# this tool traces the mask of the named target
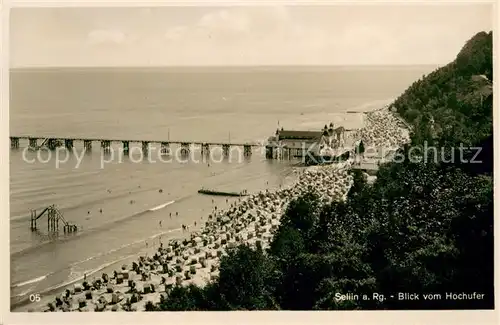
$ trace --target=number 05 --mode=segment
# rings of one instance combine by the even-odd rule
[[[31,294],[29,297],[30,302],[39,302],[41,299],[40,295],[38,294]]]

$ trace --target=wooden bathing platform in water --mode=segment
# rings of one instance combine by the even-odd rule
[[[207,195],[224,196],[239,197],[243,196],[247,196],[248,194],[245,190],[241,192],[229,192],[213,190],[205,189],[203,189],[203,188],[199,190],[198,193]]]
[[[30,227],[31,231],[38,231],[37,224],[38,219],[39,219],[45,215],[47,216],[47,230],[50,232],[59,232],[59,220],[63,225],[64,233],[70,233],[77,232],[78,229],[76,225],[73,225],[67,222],[60,211],[54,206],[56,205],[52,205],[47,207],[37,214],[36,210],[31,210],[30,223]]]

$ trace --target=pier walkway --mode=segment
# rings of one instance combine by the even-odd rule
[[[65,147],[71,150],[74,146],[74,142],[82,142],[85,150],[91,150],[94,142],[100,143],[101,147],[104,151],[111,151],[111,143],[122,143],[124,153],[129,153],[130,143],[138,143],[142,144],[142,151],[146,153],[150,148],[150,144],[160,144],[162,152],[167,152],[171,145],[179,145],[184,152],[189,152],[192,146],[200,146],[202,153],[209,153],[210,147],[221,147],[224,154],[228,154],[231,147],[243,147],[245,155],[251,155],[252,148],[262,147],[264,144],[255,142],[243,143],[217,142],[195,141],[150,140],[146,139],[121,139],[74,137],[46,137],[27,135],[20,136],[10,136],[11,148],[14,149],[20,148],[20,140],[28,140],[28,147],[35,150],[46,147],[52,151],[59,147]]]

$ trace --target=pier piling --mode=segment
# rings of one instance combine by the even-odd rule
[[[249,145],[244,145],[244,155],[247,157],[251,156],[252,152],[251,150],[251,146]]]
[[[223,156],[227,158],[228,156],[229,158],[230,145],[226,144],[223,144],[222,147],[223,152]]]
[[[124,154],[128,155],[129,153],[129,141],[122,141],[123,149]]]
[[[102,150],[106,153],[109,153],[111,149],[110,146],[111,141],[107,140],[102,140],[101,142],[101,146]]]
[[[35,148],[37,147],[37,140],[39,139],[35,138],[29,138],[29,147],[34,149]]]
[[[181,146],[181,154],[184,155],[188,155],[190,151],[190,144],[188,143],[182,143]]]
[[[90,140],[84,140],[84,147],[85,151],[91,151],[92,149],[92,141]]]
[[[266,159],[273,159],[274,155],[274,150],[273,146],[266,146]]]
[[[19,138],[15,137],[12,137],[11,140],[11,148],[15,149],[19,148]]]
[[[210,149],[209,144],[205,143],[203,143],[201,147],[201,152],[203,156],[208,156],[210,153]]]
[[[144,155],[147,155],[149,151],[149,142],[145,141],[143,141],[142,144],[142,151]]]
[[[165,154],[170,154],[170,144],[167,142],[161,142],[161,154],[167,155]]]
[[[30,212],[31,216],[30,221],[30,229],[33,231],[37,230],[36,229],[36,210],[31,210]]]
[[[68,149],[72,149],[73,147],[73,140],[71,139],[65,139],[65,147]]]
[[[274,152],[274,156],[273,158],[278,160],[282,158],[282,154],[283,150],[279,146],[275,148]]]
[[[47,144],[47,148],[48,146],[49,150],[55,150],[57,146],[57,140],[53,138],[49,138],[51,139],[48,139]]]

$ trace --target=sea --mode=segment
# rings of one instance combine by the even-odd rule
[[[204,195],[196,192],[201,188],[253,193],[289,184],[295,177],[294,169],[300,168],[300,162],[284,160],[267,160],[262,149],[255,146],[250,157],[243,157],[241,151],[232,151],[229,158],[223,160],[221,151],[203,161],[195,151],[188,159],[166,158],[154,144],[149,157],[141,154],[141,150],[133,150],[128,157],[120,151],[121,142],[113,142],[111,152],[103,155],[99,142],[94,142],[92,150],[83,152],[83,143],[74,141],[74,151],[28,151],[28,140],[21,140],[20,148],[10,150],[10,204],[11,310],[24,311],[30,308],[37,296],[47,300],[56,293],[84,278],[100,277],[102,272],[111,272],[132,261],[140,254],[149,254],[162,243],[185,236],[181,225],[188,225],[191,230],[198,229],[216,209],[223,210],[236,200]],[[362,112],[376,109],[390,102],[421,76],[433,70],[434,66],[371,66],[299,67],[284,67],[41,68],[11,69],[10,74],[10,136],[21,136],[138,140],[251,143],[263,143],[279,128],[301,130],[319,130],[329,122],[349,128],[359,128],[363,122]],[[37,231],[30,230],[30,213],[39,213],[52,204],[59,210],[67,222],[78,226],[77,233],[63,234],[62,223],[58,234],[48,232],[46,217],[39,218]],[[140,143],[131,143],[131,147],[140,149]]]

